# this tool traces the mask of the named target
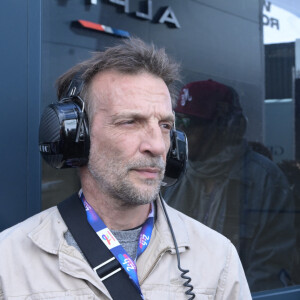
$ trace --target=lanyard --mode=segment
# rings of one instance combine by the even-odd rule
[[[87,220],[102,241],[115,257],[119,262],[134,284],[134,285],[138,290],[142,298],[144,299],[140,287],[138,280],[137,272],[137,268],[135,262],[128,254],[104,223],[100,217],[95,211],[89,204],[85,198],[83,194],[82,190],[79,191],[79,196],[85,208],[87,216]],[[150,241],[154,223],[154,206],[151,202],[151,210],[146,221],[142,227],[140,235],[139,240],[137,251],[137,258],[144,252],[148,245]]]

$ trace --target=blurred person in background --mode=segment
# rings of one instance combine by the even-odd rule
[[[176,126],[187,134],[189,145],[189,160],[186,173],[183,179],[179,184],[164,190],[164,196],[169,205],[223,234],[230,239],[237,249],[244,267],[251,291],[256,291],[281,287],[291,284],[291,258],[295,245],[295,232],[293,214],[294,210],[292,194],[286,178],[279,168],[270,160],[251,149],[244,137],[247,125],[247,120],[242,110],[237,92],[232,88],[211,80],[188,83],[182,88],[175,111],[177,116]]]

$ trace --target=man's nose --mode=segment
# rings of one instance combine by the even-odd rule
[[[143,153],[148,153],[152,155],[153,156],[162,156],[166,155],[167,141],[166,141],[168,137],[162,131],[161,127],[158,125],[156,126],[152,126],[148,128],[147,129],[142,136],[142,138],[140,146],[140,152]]]

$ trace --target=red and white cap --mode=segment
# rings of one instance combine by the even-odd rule
[[[221,114],[225,114],[230,113],[233,111],[241,111],[241,107],[235,94],[233,89],[227,86],[217,82],[210,79],[205,81],[197,81],[186,84],[181,90],[175,111],[175,112],[197,117],[208,120],[212,120]]]

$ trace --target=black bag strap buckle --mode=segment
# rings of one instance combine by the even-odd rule
[[[117,258],[113,257],[109,259],[95,267],[93,269],[98,275],[101,281],[103,281],[108,278],[112,276],[118,272],[122,270],[122,268],[119,263],[116,259]]]

